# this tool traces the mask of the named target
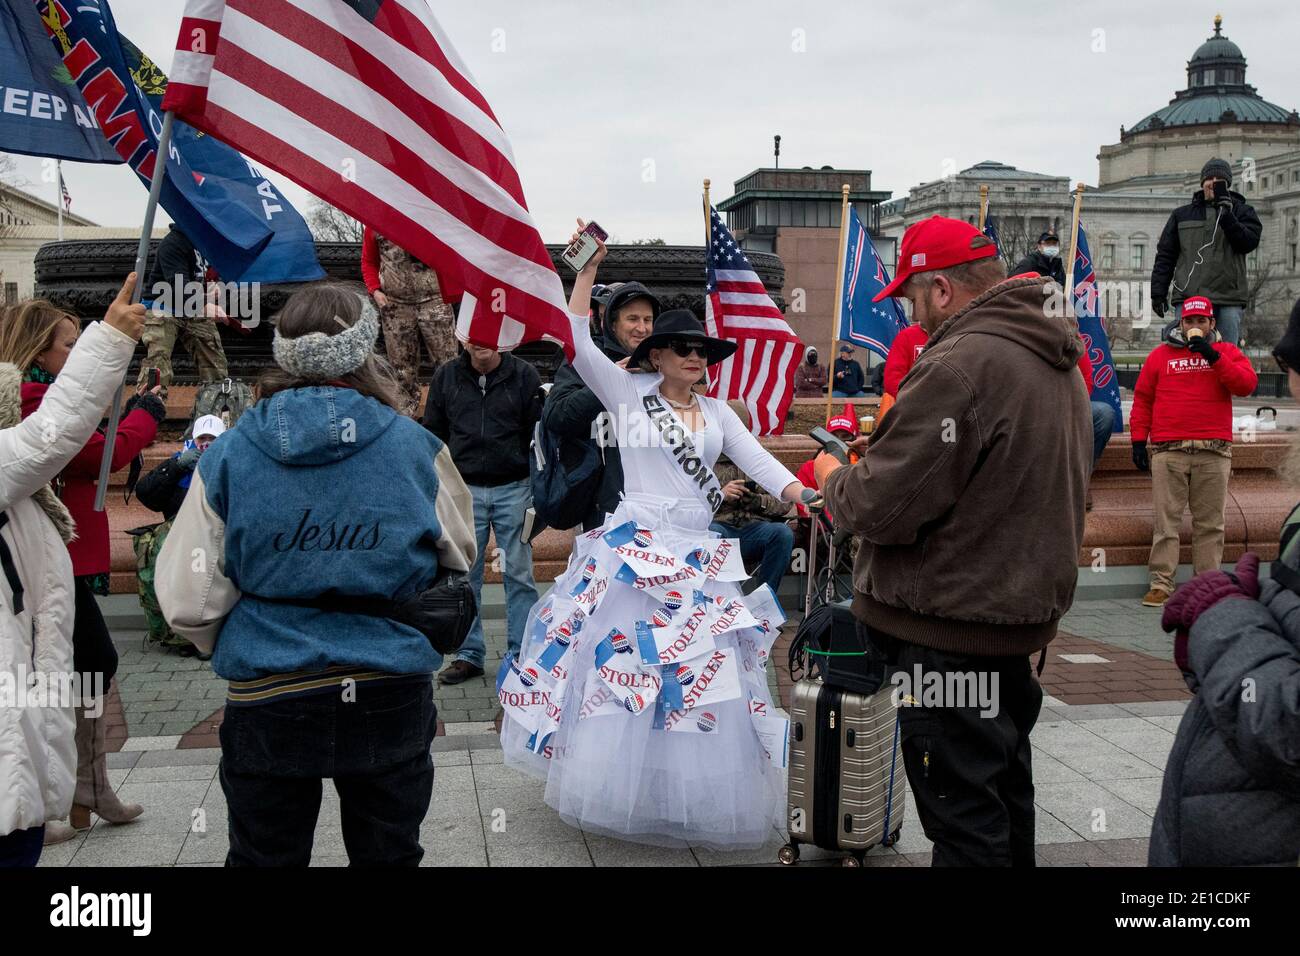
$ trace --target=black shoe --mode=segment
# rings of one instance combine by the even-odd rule
[[[454,685],[475,677],[481,677],[484,673],[483,668],[462,660],[455,660],[444,669],[438,676],[438,680],[441,685]]]

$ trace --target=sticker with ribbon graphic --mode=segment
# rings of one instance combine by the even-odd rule
[[[682,732],[702,734],[714,733],[718,727],[718,718],[716,713],[706,708],[700,708],[690,711],[683,709],[671,711],[665,714],[663,722],[663,729],[672,732]]]
[[[596,672],[610,690],[614,692],[629,713],[640,714],[657,699],[662,682],[656,667],[653,671],[642,668],[634,655],[598,653]]]
[[[671,573],[658,572],[643,576],[633,565],[625,563],[615,574],[615,579],[638,590],[660,598],[669,591],[682,591],[690,589],[703,579],[702,573],[697,569],[683,564]]]
[[[738,539],[719,539],[709,543],[709,546],[697,548],[688,554],[684,563],[691,567],[698,562],[700,571],[707,579],[728,582],[743,582],[750,577],[744,566]]]
[[[660,664],[677,663],[686,659],[708,653],[716,647],[716,642],[708,627],[710,616],[709,604],[706,602],[692,605],[682,611],[667,627],[651,629]]]
[[[636,526],[634,522],[628,522],[604,535],[604,541],[625,564],[631,567],[638,577],[651,577],[671,574],[679,569],[679,563],[675,557],[656,543],[654,532]]]
[[[621,715],[626,715],[627,711],[618,694],[611,690],[600,677],[596,670],[588,672],[582,699],[578,706],[578,718],[580,722],[590,717]]]
[[[687,710],[740,698],[742,693],[734,652],[724,649],[716,649],[707,655],[689,661],[693,678],[690,684],[684,688],[683,706]]]
[[[553,703],[550,693],[544,688],[525,683],[521,676],[521,669],[510,668],[498,691],[498,699],[504,711],[528,731],[535,733],[549,713],[553,712],[558,721],[558,708]]]

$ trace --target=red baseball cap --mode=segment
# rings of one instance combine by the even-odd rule
[[[1180,317],[1187,316],[1195,316],[1209,318],[1214,318],[1214,312],[1212,304],[1208,298],[1201,296],[1194,296],[1188,298],[1182,303]]]
[[[898,263],[898,272],[893,281],[872,300],[878,302],[887,297],[895,296],[913,274],[937,270],[997,255],[997,246],[970,223],[937,215],[913,225],[906,231],[902,240]],[[971,246],[978,239],[986,239],[987,245]]]
[[[826,427],[829,432],[846,431],[856,438],[859,433],[858,421],[854,407],[851,403],[846,403],[842,412],[830,416],[827,421]]]

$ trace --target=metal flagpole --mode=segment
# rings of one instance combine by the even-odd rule
[[[56,169],[57,173],[56,178],[56,203],[58,211],[58,217],[57,221],[58,225],[58,241],[62,243],[64,236],[63,229],[64,211],[63,184],[61,166],[61,160],[56,160]]]
[[[138,245],[135,265],[136,279],[135,289],[131,300],[133,305],[141,301],[154,221],[167,166],[174,121],[174,112],[168,111],[164,116],[141,236]],[[105,435],[104,449],[100,469],[94,507],[95,511],[103,511],[111,472],[111,464],[121,412],[122,400],[122,387],[115,392]],[[123,389],[127,385],[124,378]]]
[[[705,225],[705,268],[707,274],[709,249],[712,239],[711,207],[710,198],[710,191],[711,181],[708,177],[703,180],[703,209]]]
[[[978,228],[982,233],[985,227],[986,221],[988,202],[988,185],[983,183],[980,187],[980,200],[979,205]]]
[[[1074,265],[1077,254],[1081,201],[1085,186],[1081,181],[1076,187],[1074,199],[1070,237],[1069,257],[1065,264],[1066,287],[1065,287],[1067,308],[1070,314],[1078,316],[1074,303]]]
[[[841,226],[839,239],[838,270],[836,285],[835,304],[832,315],[832,330],[829,354],[827,360],[829,364],[827,390],[826,419],[830,418],[834,387],[834,373],[836,357],[835,349],[842,319],[844,276],[845,278],[848,229],[848,220],[850,185],[842,184]]]

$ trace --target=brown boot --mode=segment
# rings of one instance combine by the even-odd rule
[[[1170,593],[1160,588],[1153,586],[1143,598],[1141,604],[1145,607],[1162,607],[1170,597]]]
[[[144,811],[140,804],[125,804],[120,801],[108,780],[105,749],[106,723],[102,715],[97,718],[87,717],[82,709],[77,708],[76,740],[78,757],[77,782],[73,805],[69,820],[74,829],[85,829],[90,826],[92,811],[107,823],[114,824],[125,823],[135,819]]]

